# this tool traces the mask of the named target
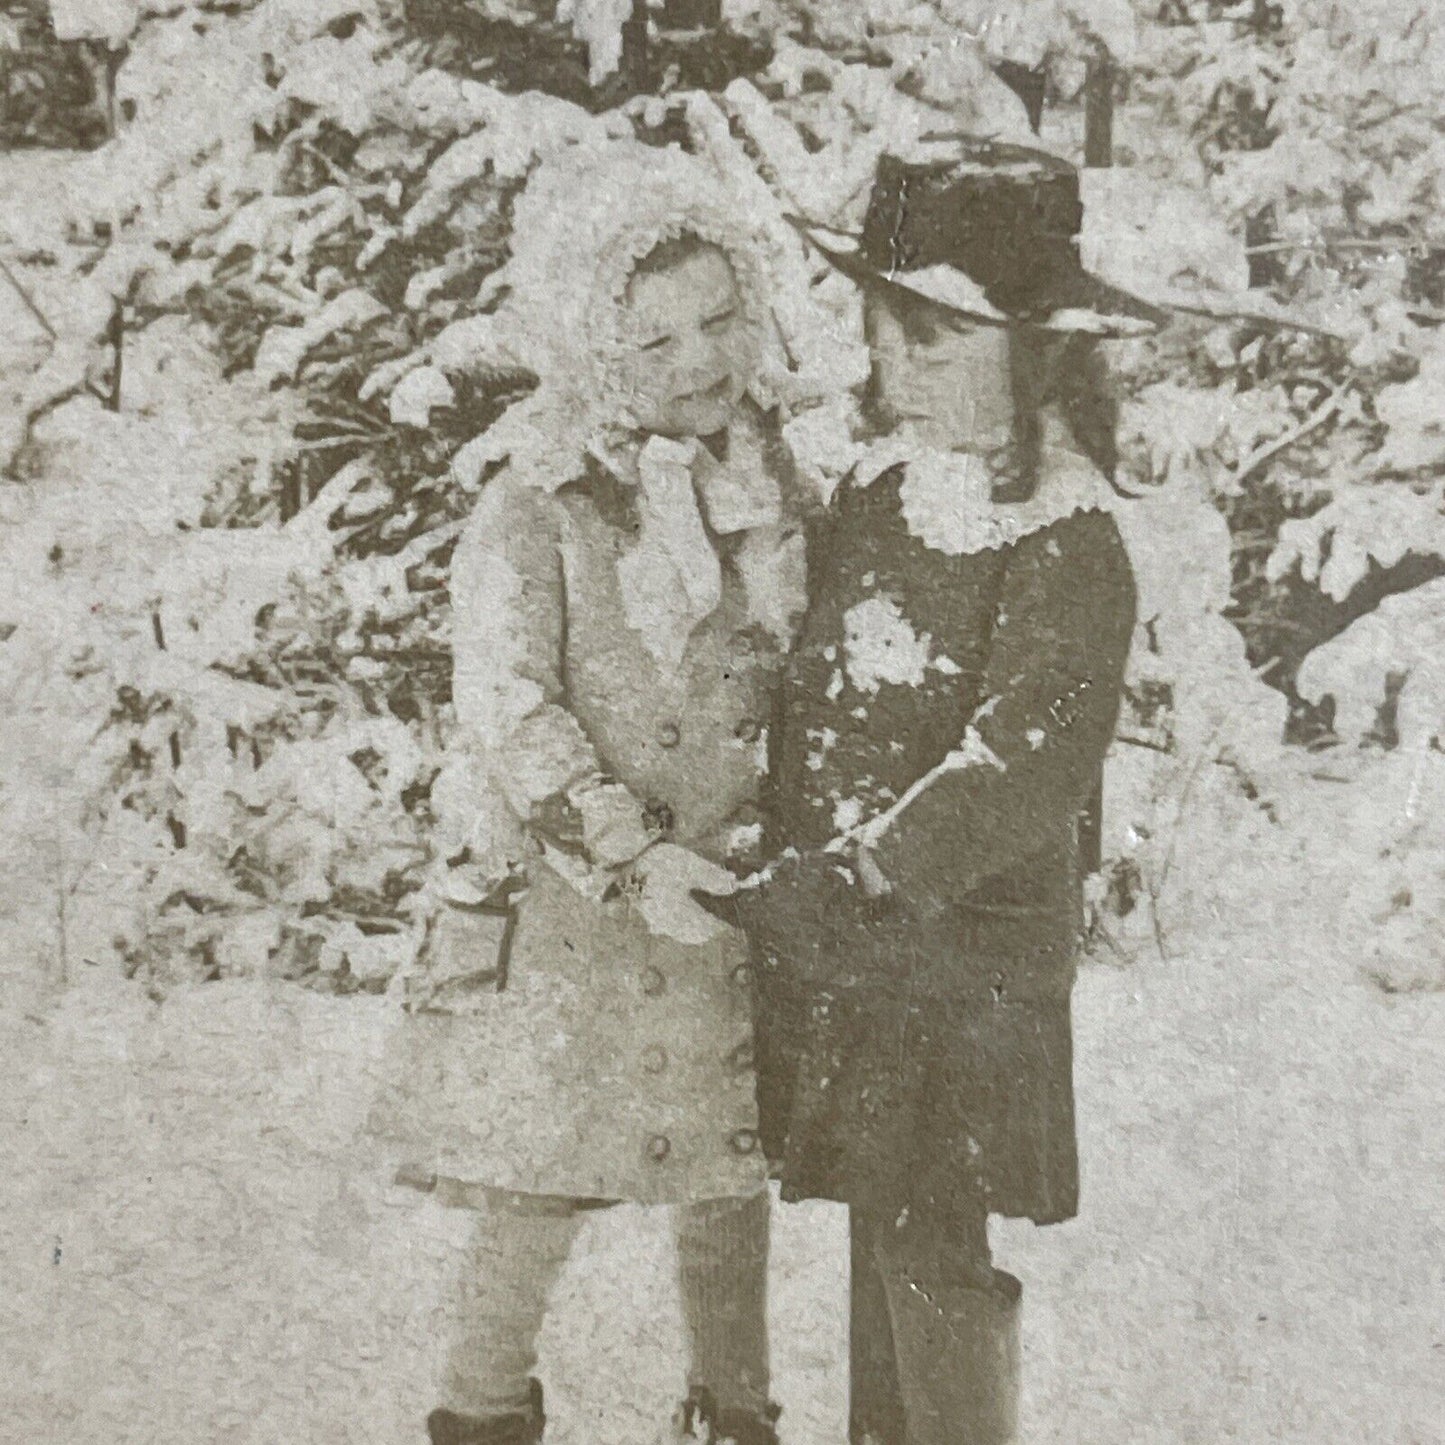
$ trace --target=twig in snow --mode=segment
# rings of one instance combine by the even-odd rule
[[[1168,755],[1173,754],[1174,748],[1171,743],[1161,742],[1143,735],[1118,733],[1115,738],[1118,743],[1149,750]]]
[[[1152,919],[1156,943],[1162,962],[1167,962],[1169,958],[1159,910],[1160,899],[1172,868],[1182,827],[1185,808],[1206,762],[1218,760],[1213,750],[1227,719],[1222,719],[1212,730],[1198,754],[1180,791],[1178,807],[1169,843],[1155,879],[1145,878],[1145,886],[1150,898]],[[1255,678],[1262,678],[1280,664],[1281,658],[1276,655],[1251,671]]]
[[[1100,940],[1124,965],[1132,965],[1138,962],[1137,953],[1124,947],[1099,918],[1093,918],[1090,927],[1090,938]]]
[[[319,161],[335,181],[344,188],[351,188],[355,179],[310,140],[302,140],[298,147]]]
[[[1338,412],[1345,392],[1355,379],[1351,376],[1334,388],[1320,405],[1293,428],[1282,435],[1257,447],[1244,458],[1234,472],[1232,482],[1235,487],[1241,486],[1245,479],[1266,462],[1315,431]]]
[[[113,349],[113,368],[109,393],[105,400],[106,408],[112,412],[118,412],[120,408],[123,361],[124,321],[124,303],[118,297],[114,302],[108,330],[108,338]]]
[[[48,319],[5,261],[0,257],[0,271],[21,300],[25,307],[52,340],[58,340],[58,334]]]

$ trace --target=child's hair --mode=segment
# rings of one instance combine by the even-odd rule
[[[1116,432],[1118,409],[1103,360],[1092,337],[1082,333],[1053,334],[1034,329],[1015,328],[1010,331],[1009,362],[1014,409],[1011,480],[996,489],[996,499],[1007,503],[1027,500],[1037,487],[1042,456],[1045,411],[1052,407],[1063,417],[1081,450],[1114,486],[1118,460]],[[875,335],[874,308],[883,308],[898,322],[910,344],[926,344],[953,325],[947,312],[923,298],[915,299],[898,287],[870,286],[865,289],[865,325],[870,345]],[[870,403],[876,410],[878,402],[876,376],[870,384]]]

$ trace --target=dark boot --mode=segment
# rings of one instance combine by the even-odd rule
[[[897,1372],[896,1353],[888,1295],[878,1260],[875,1223],[862,1211],[851,1211],[850,1249],[851,1260],[849,1350],[849,1445],[906,1445],[906,1429]],[[891,1222],[881,1227],[887,1236],[897,1229]]]
[[[682,1439],[697,1439],[703,1445],[780,1445],[775,1426],[780,1414],[779,1408],[771,1404],[762,1412],[731,1408],[719,1408],[713,1393],[706,1389],[695,1389],[682,1404],[680,1418]]]
[[[993,1288],[972,1288],[952,1280],[913,1279],[900,1272],[887,1279],[899,1376],[907,1422],[907,1445],[1013,1445],[1017,1441],[1020,1386],[1020,1282],[1011,1275],[995,1270]]]
[[[491,1417],[481,1417],[462,1414],[443,1409],[434,1410],[426,1419],[430,1445],[535,1445],[542,1440],[545,1423],[542,1388],[537,1379],[530,1380],[531,1397],[527,1408]]]

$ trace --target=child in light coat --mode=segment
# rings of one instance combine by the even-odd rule
[[[416,980],[393,1079],[374,1117],[419,1177],[478,1214],[441,1404],[427,1422],[433,1445],[520,1445],[541,1439],[544,1421],[534,1345],[548,1297],[586,1210],[622,1201],[673,1206],[691,1358],[686,1422],[697,1433],[753,1445],[773,1442],[765,1319],[768,1207],[752,1067],[750,963],[744,938],[697,904],[694,892],[726,893],[757,840],[757,796],[765,768],[764,727],[805,584],[799,505],[773,416],[756,397],[767,319],[758,255],[700,162],[676,152],[620,144],[544,164],[516,205],[512,323],[536,347],[553,342],[531,428],[514,427],[510,464],[486,484],[453,558],[455,746],[434,795],[448,834],[448,865],[429,964]]]

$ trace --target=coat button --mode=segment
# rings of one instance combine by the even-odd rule
[[[730,976],[732,982],[739,987],[747,987],[751,984],[753,976],[751,967],[746,964],[739,964],[732,969]]]
[[[676,826],[676,818],[673,808],[667,803],[655,798],[649,798],[643,806],[643,823],[648,833],[664,839],[671,836]]]
[[[732,822],[737,826],[746,826],[761,825],[764,820],[761,808],[755,804],[746,803],[739,806],[732,815]]]
[[[755,1130],[744,1128],[733,1132],[729,1140],[729,1144],[733,1151],[740,1155],[750,1155],[757,1147],[758,1139]]]
[[[660,1074],[667,1067],[668,1057],[666,1050],[660,1045],[649,1045],[642,1053],[642,1064],[645,1071],[650,1074]]]
[[[649,965],[641,973],[641,986],[643,994],[649,997],[657,997],[665,992],[667,985],[666,976],[655,966]]]
[[[665,1135],[652,1135],[648,1140],[646,1146],[647,1157],[654,1162],[660,1163],[666,1159],[670,1153],[671,1147],[670,1141]]]
[[[757,742],[761,735],[761,725],[756,719],[744,718],[737,723],[734,730],[735,737],[741,741],[748,744]]]
[[[755,1060],[754,1043],[750,1040],[745,1040],[726,1053],[724,1060],[725,1064],[735,1075],[749,1072],[754,1068]]]
[[[657,739],[658,743],[664,748],[670,749],[675,748],[681,743],[681,730],[677,724],[669,722],[662,725],[658,730]]]

